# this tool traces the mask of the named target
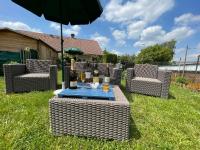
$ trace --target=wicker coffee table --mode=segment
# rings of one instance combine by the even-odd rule
[[[52,133],[56,136],[71,135],[102,138],[121,140],[127,140],[129,137],[129,130],[130,108],[129,103],[124,95],[118,86],[114,86],[113,89],[115,97],[115,101],[104,100],[92,99],[70,98],[63,98],[53,97],[49,102],[50,125]]]

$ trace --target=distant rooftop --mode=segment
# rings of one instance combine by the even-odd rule
[[[80,48],[84,53],[85,54],[98,55],[102,55],[102,50],[99,45],[97,41],[93,40],[83,39],[76,38],[72,33],[71,37],[65,37],[64,40],[64,48],[69,48],[73,47]],[[40,40],[51,47],[52,48],[58,52],[62,51],[61,50],[60,41],[60,37],[56,35],[54,35],[42,33],[33,32],[20,30],[14,30],[7,28],[2,28],[1,30],[8,30],[12,32],[16,32],[16,33],[24,35],[37,40]]]

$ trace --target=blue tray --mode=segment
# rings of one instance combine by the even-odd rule
[[[115,99],[113,90],[112,85],[109,91],[108,92],[104,92],[102,89],[102,87],[100,84],[99,87],[97,89],[87,88],[86,86],[82,85],[79,84],[77,89],[66,89],[62,91],[58,94],[58,97],[62,98],[65,97],[84,98],[82,99],[95,99],[106,100],[110,100],[114,101]]]

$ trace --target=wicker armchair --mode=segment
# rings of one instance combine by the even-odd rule
[[[16,92],[20,92],[39,91],[48,90],[53,89],[54,91],[57,87],[57,66],[55,65],[51,65],[53,61],[49,60],[41,60],[27,59],[25,64],[5,64],[3,65],[6,88],[6,93]]]
[[[121,81],[121,76],[122,70],[117,68],[114,68],[112,64],[109,64],[109,68],[111,79],[110,83],[111,82],[114,85],[120,85]],[[100,76],[100,78],[104,76],[104,75],[107,70],[106,71],[107,67],[107,64],[103,63],[98,63],[98,68]],[[84,72],[89,68],[85,68],[86,63],[84,62],[77,62],[76,64],[76,68],[77,72]],[[66,87],[70,86],[68,85],[69,81],[69,77],[68,77],[70,74],[69,75],[70,67],[65,67],[64,72],[65,72],[64,75],[65,81],[65,85]]]
[[[157,96],[164,98],[168,98],[169,92],[170,80],[171,76],[171,72],[169,71],[164,71],[158,70],[158,66],[157,65],[141,64],[143,65],[136,64],[134,68],[128,68],[127,70],[126,89],[130,92],[132,92],[144,94],[148,95]]]

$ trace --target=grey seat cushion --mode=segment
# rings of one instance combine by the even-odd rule
[[[26,74],[15,76],[15,78],[49,78],[49,73],[30,73]]]
[[[158,96],[160,96],[161,92],[162,82],[157,79],[150,78],[136,77],[132,79],[131,84],[131,91],[134,92],[144,94]]]
[[[131,80],[140,81],[150,82],[161,83],[161,81],[157,79],[151,78],[146,78],[140,77],[136,77]]]
[[[25,74],[17,76],[15,76],[13,81],[14,89],[15,92],[33,91],[49,90],[50,88],[50,81],[49,74],[47,73],[28,73],[30,74]]]

